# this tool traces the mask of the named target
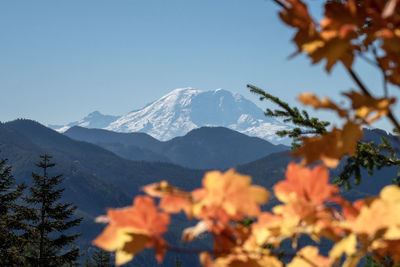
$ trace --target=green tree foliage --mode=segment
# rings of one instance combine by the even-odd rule
[[[96,267],[111,267],[115,265],[111,264],[111,253],[108,252],[101,249],[96,248],[92,256],[93,265],[92,263],[91,266]]]
[[[15,180],[11,173],[11,167],[7,165],[7,159],[0,160],[0,266],[23,266],[23,261],[22,252],[24,244],[24,239],[22,231],[25,227],[23,220],[23,216],[22,207],[17,203],[26,187],[24,184],[16,185]]]
[[[388,257],[385,257],[380,264],[379,262],[378,262],[374,260],[375,259],[371,256],[367,256],[366,258],[366,262],[364,265],[364,267],[383,267],[387,266],[396,267],[400,267],[400,265],[398,264],[394,265],[393,260]]]
[[[24,197],[24,201],[28,204],[27,213],[29,216],[27,233],[30,243],[30,252],[27,256],[27,264],[37,267],[63,266],[70,266],[74,264],[80,255],[78,248],[74,246],[74,242],[80,234],[65,234],[69,229],[77,225],[81,222],[82,218],[72,218],[76,208],[73,204],[60,202],[64,189],[57,188],[62,181],[62,175],[50,176],[47,170],[55,166],[51,161],[51,156],[47,155],[43,155],[40,162],[36,166],[40,168],[42,172],[41,175],[32,172],[33,184],[30,188],[28,196]]]
[[[333,180],[337,185],[344,186],[349,190],[351,187],[350,181],[353,176],[355,185],[361,183],[361,170],[366,169],[371,176],[375,170],[385,167],[395,167],[400,168],[400,163],[399,152],[393,146],[393,141],[399,146],[400,138],[394,138],[392,143],[385,138],[381,138],[381,143],[377,144],[373,142],[368,142],[358,141],[357,150],[355,155],[347,158],[347,161],[341,173]],[[296,149],[299,145],[303,136],[318,135],[322,135],[327,132],[327,128],[331,123],[310,116],[305,110],[301,110],[296,107],[290,107],[289,104],[253,85],[248,85],[250,91],[260,96],[260,100],[266,100],[271,102],[280,107],[274,110],[266,108],[265,116],[281,118],[285,122],[293,124],[294,127],[288,130],[278,131],[276,134],[282,137],[285,136],[293,138],[292,149]],[[400,170],[397,177],[393,177],[393,182],[400,185]]]
[[[321,121],[317,118],[309,116],[308,112],[300,109],[296,107],[290,107],[289,104],[272,95],[257,87],[252,85],[247,85],[251,92],[260,96],[260,100],[265,100],[270,101],[279,106],[279,109],[272,110],[267,108],[264,114],[268,117],[276,117],[282,119],[286,123],[290,123],[295,126],[289,130],[285,130],[277,131],[276,134],[281,137],[287,136],[293,139],[292,145],[292,149],[296,149],[299,145],[300,140],[302,136],[309,135],[321,135],[327,132],[326,128],[331,124],[326,121]]]

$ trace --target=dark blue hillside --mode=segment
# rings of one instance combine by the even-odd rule
[[[112,152],[93,144],[74,140],[33,121],[27,120],[17,120],[11,122],[0,124],[0,130],[1,158],[9,158],[9,162],[13,167],[13,173],[18,182],[29,182],[31,178],[31,172],[36,171],[35,166],[40,154],[47,153],[52,155],[57,165],[53,170],[54,174],[63,173],[65,178],[63,185],[65,189],[63,201],[72,202],[79,207],[78,215],[84,217],[84,221],[78,230],[82,235],[79,245],[85,249],[94,237],[100,233],[103,226],[93,223],[93,219],[97,216],[105,213],[106,207],[122,207],[131,204],[132,200],[140,191],[141,186],[161,180],[167,180],[172,184],[188,190],[201,186],[201,181],[204,171],[187,169],[174,164],[138,161],[133,161],[121,158]],[[190,161],[201,160],[203,157],[210,161],[228,157],[232,154],[242,156],[251,154],[251,150],[257,151],[258,147],[263,146],[264,141],[257,138],[251,138],[224,128],[202,128],[191,132],[186,136],[173,139],[167,142],[160,142],[146,135],[139,134],[143,137],[142,142],[150,146],[163,144],[165,151],[169,151],[170,155],[184,153],[188,153],[185,160]],[[267,187],[271,191],[274,184],[284,178],[284,174],[287,164],[294,159],[290,157],[288,150],[271,154],[246,164],[240,165],[236,168],[238,172],[251,175],[254,183]],[[390,167],[376,172],[371,178],[364,172],[362,183],[358,186],[354,185],[352,190],[343,192],[347,199],[352,200],[376,194],[380,191],[382,187],[390,183],[398,170]],[[176,216],[169,232],[165,237],[170,243],[182,246],[202,247],[211,244],[208,239],[202,239],[192,244],[180,244],[180,235],[183,229],[196,223],[192,221],[187,222],[183,215]],[[137,255],[130,266],[159,266],[149,252]],[[197,255],[178,255],[184,266],[199,266]],[[365,130],[367,139],[377,140],[386,133],[376,130]],[[163,266],[174,266],[176,254],[169,252]],[[277,204],[277,199],[271,199],[265,209]],[[332,171],[331,177],[335,177],[339,172],[343,162],[337,170]],[[112,132],[108,140],[114,141],[115,136]],[[325,244],[324,252],[328,249],[329,244]],[[106,136],[111,132],[104,131]],[[219,148],[214,150],[209,148],[215,147]]]
[[[250,162],[272,153],[287,150],[288,147],[281,145],[274,145],[263,139],[256,137],[251,137],[223,127],[204,127],[193,130],[184,136],[174,138],[168,141],[161,142],[144,133],[120,133],[97,129],[88,129],[80,127],[73,127],[63,134],[77,140],[89,142],[100,146],[113,152],[122,157],[133,160],[139,160],[157,162],[169,162],[189,168],[196,169],[224,169]]]
[[[13,166],[13,173],[18,183],[23,182],[31,183],[31,171],[37,171],[35,164],[39,159],[39,155],[45,153],[51,154],[56,165],[53,169],[54,174],[62,173],[65,179],[62,185],[65,189],[62,201],[71,202],[78,206],[77,215],[84,217],[84,221],[76,231],[82,233],[79,244],[84,250],[92,241],[101,231],[104,225],[94,224],[94,217],[104,214],[107,207],[123,207],[131,204],[133,199],[140,191],[141,186],[164,179],[183,188],[190,190],[201,185],[202,171],[194,171],[170,164],[162,163],[137,162],[123,159],[111,152],[92,144],[73,140],[36,122],[28,120],[19,120],[11,122],[0,124],[0,130],[1,158],[9,158],[9,164]],[[181,231],[175,231],[168,235],[168,239],[172,241],[179,240]],[[172,255],[164,266],[169,266],[176,260]],[[179,226],[180,230],[189,224]],[[197,263],[197,258],[192,261]]]

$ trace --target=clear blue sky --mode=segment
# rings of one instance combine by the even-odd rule
[[[3,0],[0,4],[0,122],[20,118],[31,118],[44,123],[61,124],[76,120],[95,110],[108,114],[120,115],[141,107],[175,88],[192,87],[203,90],[221,88],[240,93],[257,102],[257,97],[248,93],[246,84],[251,83],[266,89],[273,94],[294,103],[299,91],[318,91],[320,95],[337,96],[339,92],[354,86],[339,64],[330,76],[326,75],[321,66],[311,66],[310,61],[303,56],[290,60],[286,58],[295,50],[290,41],[294,32],[282,24],[278,18],[276,6],[271,1],[259,0],[73,0],[64,1],[44,0]],[[364,66],[360,66],[360,72],[373,87],[381,87],[379,74]],[[323,1],[310,1],[314,10],[318,10]]]

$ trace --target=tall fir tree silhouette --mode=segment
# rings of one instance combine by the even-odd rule
[[[96,248],[92,256],[93,263],[92,266],[95,267],[111,267],[115,266],[111,263],[111,253],[101,249]]]
[[[33,183],[29,190],[29,195],[23,199],[28,204],[29,224],[27,235],[30,241],[30,251],[27,256],[27,261],[31,266],[40,267],[49,267],[53,266],[74,265],[79,257],[79,248],[73,245],[79,234],[67,234],[66,231],[80,223],[82,218],[72,218],[77,207],[70,203],[61,203],[60,199],[64,190],[58,187],[62,181],[62,175],[50,176],[47,170],[55,166],[51,161],[51,156],[46,154],[41,156],[41,161],[35,165],[41,169],[41,174],[36,173],[32,173]]]
[[[23,233],[24,228],[25,230],[23,207],[17,204],[26,187],[24,184],[16,185],[15,180],[11,173],[11,167],[7,163],[7,159],[2,159],[0,162],[0,266],[23,266],[24,264],[23,251],[25,243]]]

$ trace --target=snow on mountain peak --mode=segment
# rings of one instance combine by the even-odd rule
[[[121,117],[108,125],[105,129],[120,132],[145,132],[160,140],[168,140],[177,136],[181,136],[194,129],[204,126],[221,126],[226,127],[251,135],[267,139],[275,143],[280,143],[280,138],[274,134],[276,130],[281,130],[287,127],[273,119],[264,117],[262,110],[252,102],[246,99],[239,94],[234,94],[229,91],[222,89],[218,89],[210,91],[202,91],[190,87],[188,88],[178,88],[165,95],[142,109],[131,112]]]
[[[57,131],[62,133],[66,131],[70,128],[74,126],[79,126],[89,128],[102,128],[106,127],[112,122],[118,119],[121,116],[104,115],[98,111],[94,111],[89,114],[81,120],[72,122],[66,125],[47,125],[51,128]]]
[[[104,115],[97,111],[91,113],[81,120],[73,122],[67,125],[48,125],[52,128],[62,132],[75,125],[90,128],[101,128],[118,132],[144,132],[162,141],[171,139],[177,136],[181,136],[196,128],[207,126],[220,126],[229,128],[251,136],[256,136],[270,141],[274,143],[282,143],[289,144],[288,140],[284,140],[275,134],[276,131],[286,129],[287,126],[271,118],[265,117],[263,111],[255,104],[241,95],[220,88],[208,91],[203,91],[189,87],[175,89],[153,102],[140,109],[132,111],[122,116],[116,116]]]

